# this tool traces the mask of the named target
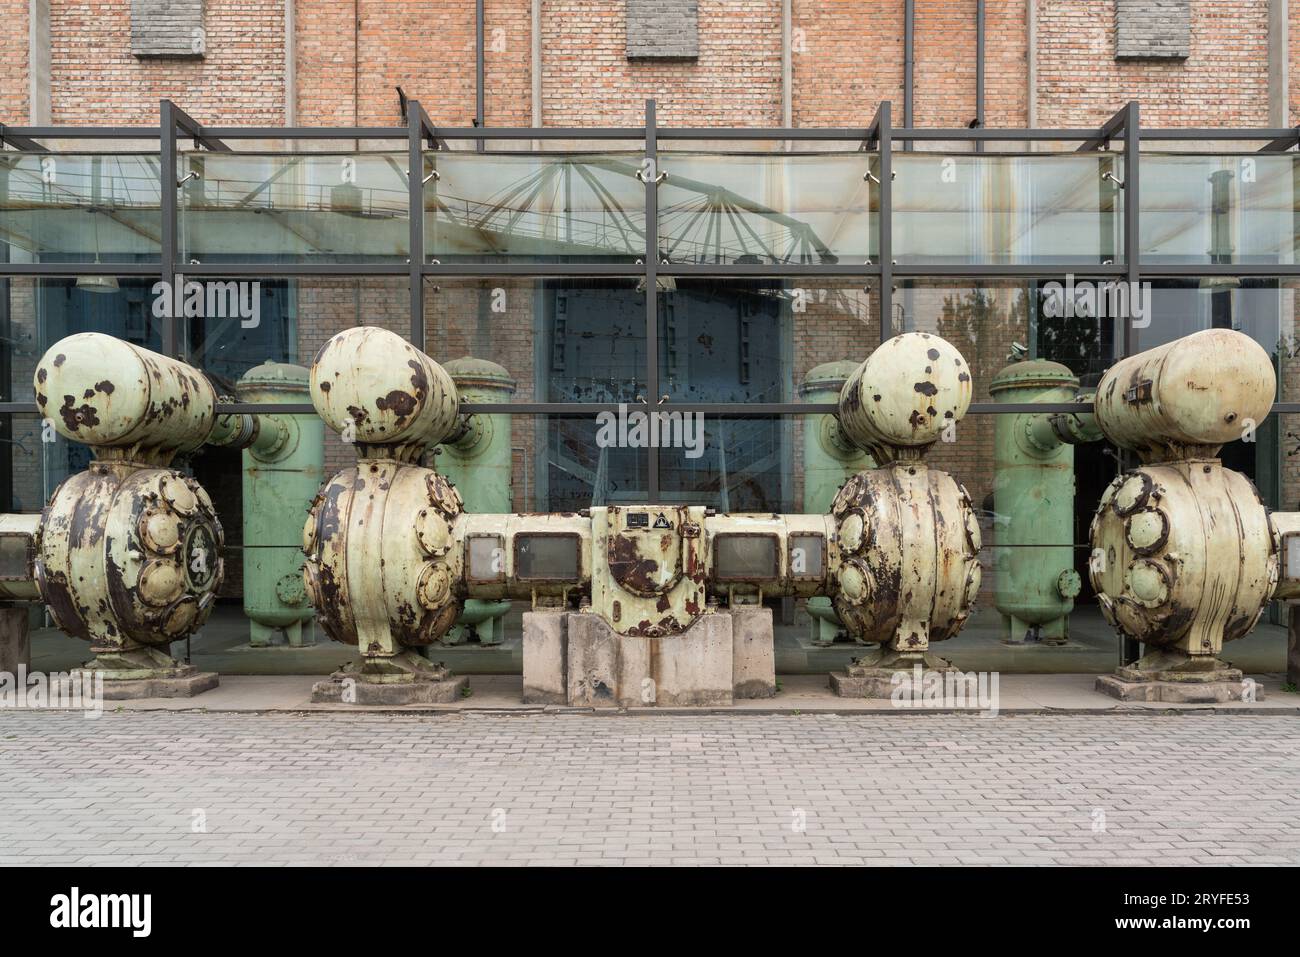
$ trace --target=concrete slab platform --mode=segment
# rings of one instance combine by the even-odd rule
[[[738,699],[729,707],[654,707],[618,709],[599,709],[522,703],[521,676],[460,676],[464,682],[454,701],[438,704],[348,704],[312,701],[313,686],[321,680],[315,675],[290,676],[222,676],[220,685],[196,699],[152,698],[113,702],[114,710],[197,710],[219,712],[438,711],[452,713],[533,713],[674,714],[690,713],[763,714],[856,714],[941,713],[959,711],[990,713],[977,708],[957,709],[877,698],[841,698],[832,692],[824,675],[779,676],[777,695],[768,699]],[[1158,713],[1188,710],[1241,713],[1300,713],[1300,693],[1283,691],[1284,675],[1253,675],[1263,693],[1263,700],[1192,703],[1121,701],[1095,690],[1096,675],[1001,675],[997,687],[997,713]]]

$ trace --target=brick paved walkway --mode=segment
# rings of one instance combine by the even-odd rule
[[[1056,863],[1135,864],[1300,863],[1300,721],[1287,715],[1072,715],[656,716],[109,713],[94,721],[72,713],[0,712],[0,863],[391,864],[565,863],[632,864]]]

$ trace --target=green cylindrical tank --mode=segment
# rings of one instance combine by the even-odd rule
[[[451,481],[461,493],[465,512],[485,514],[513,513],[512,480],[511,418],[506,415],[479,415],[467,416],[463,428],[441,446],[435,464],[436,470]],[[471,357],[462,357],[443,365],[454,381],[461,400],[468,403],[505,403],[515,393],[516,383],[507,370],[496,363]],[[502,620],[511,605],[508,601],[487,601],[470,599],[452,629],[441,640],[446,644],[458,644],[475,637],[483,645],[498,645],[504,638]]]
[[[995,439],[994,532],[995,604],[1004,619],[1004,642],[1021,643],[1030,637],[1050,643],[1064,643],[1068,638],[1068,618],[1080,589],[1080,578],[1074,567],[1074,445],[1102,438],[1092,413],[1029,413],[997,416]],[[996,401],[1011,403],[1058,403],[1079,401],[1079,381],[1067,366],[1044,359],[1018,361],[1014,360],[994,377],[989,390]]]
[[[847,479],[859,472],[876,466],[872,457],[856,448],[845,438],[834,415],[826,414],[805,418],[803,441],[803,472],[804,478],[803,511],[809,514],[823,514],[829,512],[837,492]],[[818,365],[808,372],[799,390],[803,402],[815,404],[838,404],[844,383],[861,364],[847,359]],[[841,624],[828,597],[820,596],[808,600],[806,609],[811,619],[811,638],[817,644],[830,645],[841,630]]]
[[[242,449],[243,547],[243,605],[250,622],[250,644],[257,647],[270,645],[280,631],[291,646],[304,645],[302,625],[314,616],[303,586],[302,528],[305,515],[323,480],[324,424],[316,414],[266,414],[223,417],[208,442]],[[277,404],[310,402],[307,368],[292,364],[267,362],[248,371],[236,386],[238,400],[245,403]]]

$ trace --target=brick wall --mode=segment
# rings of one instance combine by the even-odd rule
[[[12,125],[26,124],[28,120],[28,0],[0,0],[0,20],[5,26],[0,32],[0,122]]]

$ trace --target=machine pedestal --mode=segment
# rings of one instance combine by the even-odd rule
[[[71,673],[73,680],[89,681],[97,675],[103,675],[103,696],[105,700],[127,700],[149,698],[173,698],[194,696],[219,686],[219,675],[214,672],[202,672],[193,666],[174,659],[162,649],[140,647],[128,650],[100,650],[96,657]]]
[[[309,633],[305,635],[302,621],[297,621],[284,626],[269,626],[250,619],[250,647],[284,647],[301,648],[314,647],[315,642]],[[283,642],[279,641],[283,636]]]
[[[598,615],[580,612],[528,612],[523,618],[523,703],[602,708],[673,706],[731,706],[735,699],[771,697],[776,693],[771,609],[754,606],[706,613],[679,636],[652,638],[619,635]]]
[[[916,667],[920,666],[922,673],[955,671],[950,662],[932,653],[904,652],[886,648],[878,648],[854,661],[843,673],[832,672],[829,677],[830,687],[837,696],[859,698],[891,698],[902,688],[910,698]],[[896,682],[895,675],[901,675]]]
[[[351,663],[325,680],[313,685],[312,703],[339,703],[375,706],[380,705],[447,704],[460,700],[468,686],[467,677],[453,675],[443,664],[431,662],[410,650],[388,658],[374,657]]]
[[[1132,665],[1120,667],[1115,674],[1098,677],[1095,689],[1120,700],[1177,703],[1216,703],[1244,700],[1260,700],[1264,697],[1262,688],[1245,679],[1241,671],[1212,656],[1190,656],[1174,652],[1157,651],[1148,654]]]

